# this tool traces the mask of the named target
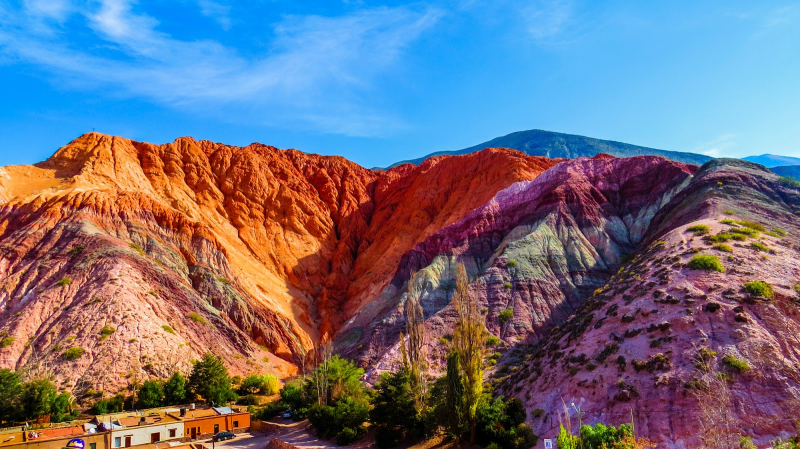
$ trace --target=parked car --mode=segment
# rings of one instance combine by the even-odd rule
[[[291,419],[292,417],[292,411],[290,410],[286,410],[282,415],[283,418],[286,419]]]
[[[233,439],[237,436],[234,433],[226,431],[216,433],[213,437],[214,441],[223,441]]]

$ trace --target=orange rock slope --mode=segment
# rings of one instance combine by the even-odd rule
[[[368,170],[340,157],[326,157],[255,144],[242,148],[185,138],[161,146],[94,133],[83,135],[40,164],[0,168],[0,366],[46,370],[56,374],[61,385],[76,391],[116,388],[143,377],[164,377],[176,368],[187,371],[190,361],[208,350],[223,355],[236,373],[273,371],[286,376],[294,371],[293,361],[321,338],[333,337],[347,319],[387,287],[403,254],[442,227],[452,224],[514,182],[532,179],[559,161],[526,156],[513,150],[491,149],[465,156],[432,158],[420,166],[404,165],[385,172]],[[63,354],[70,347],[80,347],[84,354],[72,360]]]

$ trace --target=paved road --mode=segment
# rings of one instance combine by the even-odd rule
[[[256,434],[251,434],[246,433],[242,434],[239,434],[235,439],[214,443],[214,448],[237,449],[263,449],[274,435]],[[210,440],[202,441],[208,448],[212,448],[212,441]]]

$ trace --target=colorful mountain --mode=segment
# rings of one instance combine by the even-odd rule
[[[567,158],[592,157],[602,153],[618,157],[630,157],[644,155],[655,155],[681,162],[700,165],[713,159],[707,156],[692,153],[660,150],[613,141],[596,139],[587,137],[541,130],[529,130],[511,133],[462,150],[437,152],[418,158],[396,163],[392,167],[407,163],[418,164],[430,157],[445,155],[458,155],[472,153],[483,149],[500,147],[515,149],[529,155],[554,158]]]
[[[358,361],[371,378],[397,365],[410,273],[418,272],[432,372],[441,372],[456,318],[450,304],[457,262],[465,263],[490,333],[499,339],[487,380],[504,394],[521,398],[529,409],[529,421],[540,436],[553,437],[566,402],[581,408],[583,423],[621,423],[636,415],[637,433],[673,447],[695,447],[704,404],[728,400],[733,424],[760,442],[791,430],[800,409],[800,289],[800,193],[764,167],[738,160],[713,160],[700,167],[657,156],[614,157],[606,154],[566,159],[537,158],[511,149],[493,148],[461,155],[431,157],[418,165],[406,164],[384,171],[368,170],[340,157],[326,157],[255,144],[242,148],[185,138],[161,146],[93,133],[77,138],[41,164],[0,168],[0,366],[53,373],[60,386],[80,396],[94,390],[114,391],[140,379],[166,377],[173,369],[189,370],[190,362],[209,350],[222,356],[235,374],[273,372],[287,378],[314,345],[332,340],[336,351]],[[705,380],[712,370],[724,383],[724,399]],[[704,371],[698,372],[698,354],[705,354]]]

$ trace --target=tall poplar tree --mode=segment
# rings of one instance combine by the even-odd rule
[[[456,291],[452,302],[458,316],[453,336],[453,350],[458,353],[464,388],[464,411],[470,427],[470,444],[475,442],[476,416],[478,403],[483,391],[483,357],[485,345],[486,330],[484,320],[479,311],[476,295],[472,293],[469,287],[469,279],[463,263],[459,263],[457,268]]]

